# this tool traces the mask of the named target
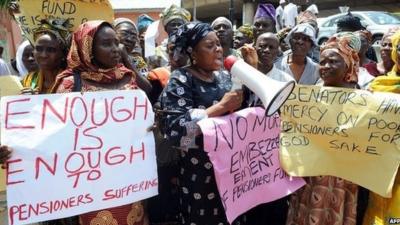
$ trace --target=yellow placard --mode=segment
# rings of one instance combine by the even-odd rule
[[[20,94],[23,87],[18,77],[10,75],[8,76],[0,76],[0,97],[14,95],[18,95]],[[5,175],[4,170],[0,169],[0,192],[6,190],[5,179]]]
[[[13,95],[17,95],[21,94],[21,91],[23,87],[18,77],[17,76],[9,75],[7,76],[0,76],[0,97]]]
[[[114,13],[111,5],[108,0],[18,0],[20,12],[21,13],[15,14],[16,19],[24,35],[33,43],[33,35],[32,30],[38,27],[42,19],[53,19],[57,18],[68,19],[71,25],[70,31],[74,31],[81,24],[90,20],[105,20],[112,23],[114,18]]]
[[[6,190],[6,183],[5,174],[5,170],[4,170],[0,168],[0,170],[3,170],[1,171],[0,172],[0,192]]]
[[[308,176],[329,175],[339,177],[353,182],[385,197],[390,197],[395,178],[400,161],[400,95],[389,93],[374,93],[360,90],[298,85],[281,109],[282,124],[280,161],[285,171],[294,176]]]

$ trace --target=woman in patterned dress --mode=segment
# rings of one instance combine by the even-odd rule
[[[68,57],[68,66],[66,70],[57,76],[53,92],[64,93],[75,91],[87,92],[113,90],[122,90],[137,89],[136,79],[136,75],[133,71],[129,70],[120,64],[121,58],[121,54],[118,46],[119,42],[111,24],[103,21],[90,21],[81,25],[73,35],[71,48]],[[137,202],[132,204],[91,212],[80,215],[81,225],[143,225],[147,224],[147,217],[142,202]],[[80,84],[74,82],[79,79]]]
[[[301,189],[293,194],[289,206],[289,210],[286,225],[356,225],[358,192],[358,185],[352,183],[337,177],[329,176],[318,176],[306,178],[307,184]],[[357,82],[358,80],[357,75],[359,64],[359,59],[357,53],[351,46],[357,37],[348,35],[340,38],[336,37],[329,39],[325,45],[321,47],[320,66],[320,75],[324,86],[354,88],[358,87]]]
[[[191,62],[189,66],[175,70],[171,75],[170,80],[161,97],[161,106],[165,112],[170,112],[165,119],[166,123],[165,133],[170,142],[181,150],[181,157],[179,161],[180,171],[178,179],[180,190],[180,199],[181,225],[223,225],[228,224],[217,188],[212,165],[203,147],[203,139],[199,128],[196,123],[203,118],[220,116],[235,110],[241,106],[242,98],[242,92],[229,92],[231,85],[229,78],[218,72],[222,66],[223,51],[217,35],[207,23],[189,23],[179,28],[174,50],[179,54],[188,54]],[[232,224],[238,224],[237,220]]]

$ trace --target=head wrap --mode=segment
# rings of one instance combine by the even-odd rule
[[[279,3],[279,4],[283,4],[287,2],[284,0],[280,0]]]
[[[33,30],[33,40],[36,42],[37,39],[44,34],[48,34],[54,36],[61,45],[62,50],[66,53],[68,52],[69,43],[71,34],[69,30],[72,26],[69,22],[69,20],[61,19],[52,19],[48,20],[42,20],[40,26],[34,29]]]
[[[314,46],[317,46],[316,37],[315,39],[316,32],[314,28],[309,24],[307,23],[302,23],[304,24],[299,24],[294,27],[288,34],[285,40],[287,44],[290,44],[289,40],[291,39],[293,34],[297,33],[301,33],[309,37],[311,41]]]
[[[175,40],[170,41],[174,44],[174,56],[175,58],[175,54],[188,54],[190,57],[190,54],[198,43],[206,36],[211,32],[213,32],[212,28],[209,24],[205,23],[194,22],[190,22],[180,27],[176,33],[177,34],[171,37]]]
[[[25,66],[22,60],[23,54],[24,51],[26,47],[31,45],[29,41],[27,40],[23,41],[18,47],[16,54],[16,63],[17,67],[20,77],[23,77],[29,73],[29,72]]]
[[[222,22],[222,21],[227,23],[230,27],[231,28],[233,27],[232,22],[228,19],[225,17],[219,17],[217,18],[211,23],[211,27],[214,28],[214,26],[215,26],[217,22]]]
[[[275,7],[271,4],[258,4],[257,10],[254,17],[254,20],[262,17],[264,18],[268,18],[273,20],[274,22],[276,17],[276,12]]]
[[[64,77],[73,76],[74,72],[76,71],[80,72],[81,79],[88,80],[98,83],[109,83],[122,79],[126,75],[132,75],[133,77],[133,72],[124,67],[122,64],[118,64],[116,67],[109,69],[102,69],[92,63],[93,53],[92,53],[94,37],[98,30],[103,26],[107,26],[112,27],[112,25],[105,21],[95,20],[97,21],[89,21],[80,25],[74,33],[72,38],[72,42],[70,51],[68,55],[68,66],[66,70],[57,76],[55,84],[53,88],[53,92],[57,89]]]
[[[175,19],[181,19],[185,21],[185,23],[189,22],[191,20],[191,16],[190,12],[183,8],[179,7],[174,4],[173,4],[168,8],[167,8],[160,14],[160,18],[162,22],[163,26],[165,26],[171,21]]]
[[[293,28],[289,27],[285,27],[287,28],[284,28],[279,31],[278,30],[277,37],[279,41],[280,42],[284,41],[291,30]]]
[[[337,27],[350,29],[350,31],[365,30],[366,28],[362,26],[362,25],[359,18],[355,17],[349,12],[349,13],[341,18],[337,21]]]
[[[138,23],[137,21],[139,32],[146,28],[152,23],[155,21],[152,18],[146,14],[143,14],[138,17]]]
[[[392,50],[391,57],[393,61],[395,64],[392,69],[388,74],[388,76],[394,76],[392,77],[398,76],[399,68],[400,66],[398,60],[399,62],[397,50],[398,49],[398,45],[400,45],[400,30],[398,30],[392,37],[391,39],[392,43]]]
[[[252,40],[253,40],[253,27],[249,24],[245,24],[241,26],[236,30],[242,33],[247,37]]]
[[[389,28],[389,30],[385,33],[384,34],[381,40],[383,40],[385,38],[393,36],[396,32],[400,30],[400,26],[397,26]]]
[[[347,66],[347,71],[345,77],[345,81],[349,83],[357,83],[358,81],[359,60],[358,53],[351,45],[351,37],[349,36],[344,36],[340,37],[333,37],[328,40],[321,48],[320,52],[322,53],[324,51],[329,49],[332,50],[337,53],[342,57],[345,62]]]
[[[352,48],[358,53],[360,51],[361,47],[361,42],[359,37],[353,33],[351,32],[340,32],[335,34],[334,37],[341,38],[347,38],[349,40],[349,44],[351,48]]]
[[[372,91],[385,92],[389,92],[396,93],[400,94],[400,77],[398,76],[380,76],[378,77],[377,77],[371,82],[369,86]]]
[[[307,10],[302,12],[298,15],[297,19],[297,23],[299,24],[304,23],[308,23],[312,22],[313,23],[317,23],[317,18],[314,13],[313,13],[310,11]]]
[[[137,28],[134,22],[131,20],[127,18],[118,18],[114,20],[113,25],[115,27],[116,27],[122,24],[123,23],[128,23],[132,25],[137,32]]]
[[[368,42],[368,44],[371,44],[372,42],[372,33],[370,31],[366,30],[360,30],[355,33],[359,35],[359,36],[363,36]]]

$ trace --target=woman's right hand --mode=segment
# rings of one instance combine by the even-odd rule
[[[225,93],[225,94],[221,100],[216,104],[210,107],[206,110],[208,117],[214,117],[221,116],[227,113],[228,112],[233,112],[241,107],[241,106],[243,99],[243,91],[241,90],[235,90],[237,91],[232,91]]]
[[[226,112],[232,112],[236,110],[241,107],[243,99],[243,91],[241,90],[237,90],[235,91],[231,91],[226,93],[220,101],[219,103],[225,110],[226,108]]]
[[[10,159],[12,151],[12,149],[7,146],[3,145],[1,145],[0,148],[0,163],[2,168],[5,169],[5,164],[8,159]]]

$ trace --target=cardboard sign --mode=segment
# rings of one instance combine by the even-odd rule
[[[227,218],[230,223],[241,214],[260,204],[273,201],[288,195],[302,187],[305,183],[302,178],[290,178],[283,170],[280,166],[278,154],[279,148],[280,119],[277,114],[271,117],[265,117],[265,110],[258,108],[248,108],[223,117],[210,118],[203,120],[198,123],[201,128],[204,138],[204,147],[213,165],[215,175],[218,188],[226,214]]]
[[[158,181],[153,132],[148,132],[147,128],[153,125],[154,115],[151,105],[144,92],[137,90],[133,91],[115,91],[62,94],[49,95],[19,96],[5,97],[1,99],[1,143],[9,146],[14,149],[12,157],[8,162],[7,177],[7,194],[9,223],[17,225],[49,220],[76,215],[91,211],[114,207],[131,203],[156,195],[158,191]]]
[[[400,110],[400,95],[385,93],[374,93],[360,90],[298,85],[281,109],[282,126],[280,155],[282,166],[291,176],[308,176],[329,175],[339,177],[355,183],[385,197],[390,197],[395,177],[400,161],[400,124],[399,120]]]
[[[0,76],[0,97],[13,95],[17,95],[21,94],[21,91],[23,87],[20,81],[19,77],[11,75],[6,75],[8,76]]]
[[[114,18],[114,12],[108,0],[18,0],[20,12],[15,15],[16,20],[24,35],[29,39],[31,43],[34,43],[33,38],[33,30],[39,26],[42,19],[68,19],[71,26],[68,30],[72,32],[76,30],[80,24],[90,20],[104,20],[112,23]]]
[[[18,77],[13,75],[9,75],[7,76],[0,76],[0,97],[14,95],[18,95],[20,94],[23,87]],[[4,170],[0,170],[0,192],[6,190],[5,179],[5,175]]]

